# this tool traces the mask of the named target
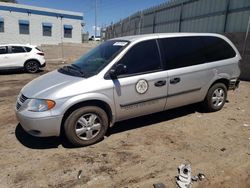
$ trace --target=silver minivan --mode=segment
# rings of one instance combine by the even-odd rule
[[[23,87],[17,99],[16,108],[16,115],[25,131],[32,135],[40,137],[59,136],[62,132],[73,145],[86,146],[100,141],[104,136],[108,128],[116,122],[181,106],[201,102],[210,111],[219,111],[223,106],[227,97],[227,91],[236,88],[239,84],[239,77],[240,73],[239,64],[241,56],[230,40],[219,34],[178,33],[154,34],[122,37],[106,41],[95,48],[72,64],[51,72],[32,81]]]

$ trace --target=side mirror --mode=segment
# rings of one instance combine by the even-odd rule
[[[117,65],[113,68],[110,70],[109,74],[112,79],[116,79],[117,77],[118,76],[127,72],[127,68],[126,65],[122,64],[119,64]]]

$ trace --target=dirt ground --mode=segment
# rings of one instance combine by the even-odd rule
[[[187,162],[191,164],[193,175],[204,172],[206,179],[199,182],[194,182],[193,187],[209,187],[214,188],[233,187],[250,188],[250,82],[241,82],[239,90],[229,92],[228,101],[220,112],[212,113],[204,113],[197,104],[118,123],[110,129],[105,139],[97,144],[88,147],[76,148],[71,147],[63,138],[35,138],[26,134],[16,120],[14,112],[16,98],[20,90],[26,83],[49,71],[47,70],[33,75],[19,72],[0,73],[0,183],[0,187],[57,187],[120,188],[126,187],[131,188],[152,188],[154,183],[162,182],[168,187],[175,187],[175,177],[177,173],[177,167],[182,163]],[[61,65],[49,63],[47,69],[52,70]],[[79,171],[81,172],[81,177],[77,178]]]

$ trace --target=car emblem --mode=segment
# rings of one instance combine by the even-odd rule
[[[136,84],[136,89],[137,93],[142,94],[146,93],[148,89],[148,82],[145,80],[139,80]]]

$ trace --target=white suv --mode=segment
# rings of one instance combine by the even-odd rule
[[[41,50],[36,46],[30,45],[10,44],[8,45],[0,45],[0,70],[5,69],[15,69],[24,68],[27,72],[31,73],[35,73],[36,72],[41,68],[46,66],[44,55],[43,51]]]

